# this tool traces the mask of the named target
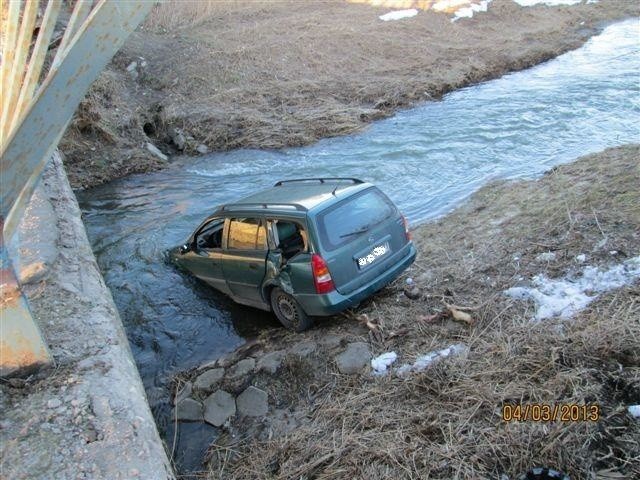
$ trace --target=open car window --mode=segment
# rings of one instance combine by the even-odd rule
[[[288,259],[301,252],[307,251],[307,234],[303,227],[296,222],[284,220],[271,220],[271,231],[272,231],[276,248],[280,250],[285,258]]]
[[[195,240],[197,247],[201,249],[208,249],[221,248],[223,235],[224,221],[223,219],[216,219],[205,225],[197,234]]]

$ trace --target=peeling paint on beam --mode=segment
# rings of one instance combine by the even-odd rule
[[[16,276],[1,238],[2,234],[0,232],[0,376],[4,377],[33,369],[51,363],[51,358],[38,326],[33,319],[25,297],[21,294]]]

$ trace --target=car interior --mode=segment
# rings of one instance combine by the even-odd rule
[[[203,249],[222,248],[222,239],[224,224],[223,220],[217,222],[213,222],[205,227],[196,237],[196,244],[198,248]]]
[[[307,245],[306,233],[302,227],[302,226],[296,223],[279,220],[274,220],[272,225],[275,225],[274,232],[277,248],[281,250],[284,259],[288,260],[300,252],[306,251]]]

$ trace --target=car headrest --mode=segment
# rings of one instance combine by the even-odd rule
[[[281,243],[295,234],[297,230],[295,224],[287,222],[279,222],[276,224],[277,228],[278,238]]]

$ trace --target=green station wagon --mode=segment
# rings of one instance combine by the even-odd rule
[[[352,178],[315,178],[278,181],[272,188],[256,193],[237,202],[221,206],[198,227],[184,245],[171,251],[171,257],[176,264],[240,303],[273,312],[285,327],[300,332],[312,326],[312,317],[332,315],[357,304],[388,284],[412,264],[416,256],[416,250],[411,240],[407,223],[394,204],[374,185]]]

